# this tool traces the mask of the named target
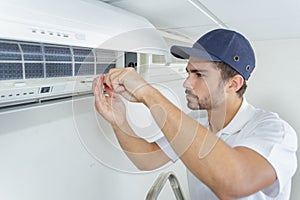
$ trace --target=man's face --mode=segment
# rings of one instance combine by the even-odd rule
[[[194,110],[201,109],[210,110],[218,107],[225,99],[224,84],[221,78],[220,71],[217,69],[216,64],[210,61],[198,59],[199,58],[190,57],[189,62],[186,69],[188,76],[184,82],[183,86],[186,90],[186,98],[188,102],[187,104],[190,109]]]

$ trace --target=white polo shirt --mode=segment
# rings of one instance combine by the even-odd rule
[[[216,134],[221,139],[229,145],[233,147],[242,146],[252,149],[268,160],[275,170],[277,175],[277,181],[272,185],[267,188],[249,196],[241,199],[254,200],[276,199],[281,200],[289,199],[291,187],[291,180],[297,168],[297,159],[296,155],[297,147],[297,135],[293,128],[283,120],[279,118],[277,114],[269,112],[256,108],[251,105],[244,99],[240,109],[230,123]],[[188,170],[187,171],[187,175],[191,199],[194,200],[200,199],[211,200],[218,199],[212,191]],[[169,144],[165,137],[164,137],[156,141],[156,142],[169,157],[175,162],[179,158]],[[208,128],[208,120],[206,114],[203,118],[203,111],[193,112],[189,115],[204,126]],[[201,113],[200,117],[194,116],[198,114]]]

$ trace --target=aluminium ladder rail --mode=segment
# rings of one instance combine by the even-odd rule
[[[178,180],[173,172],[164,172],[166,173],[161,173],[152,186],[147,195],[146,200],[156,200],[158,196],[161,191],[167,180],[169,180],[171,186],[175,195],[177,200],[185,200]]]

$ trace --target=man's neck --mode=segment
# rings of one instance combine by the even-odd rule
[[[226,101],[218,106],[218,107],[211,110],[208,110],[208,118],[210,127],[210,131],[211,131],[214,133],[216,133],[228,125],[234,117],[238,111],[242,103],[243,99],[244,98],[234,98],[230,99],[226,99],[228,100]]]

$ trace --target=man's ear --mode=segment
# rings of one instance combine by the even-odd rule
[[[244,82],[244,78],[240,75],[238,74],[236,75],[230,79],[228,83],[229,85],[229,89],[234,90],[232,91],[237,92],[242,86]]]

